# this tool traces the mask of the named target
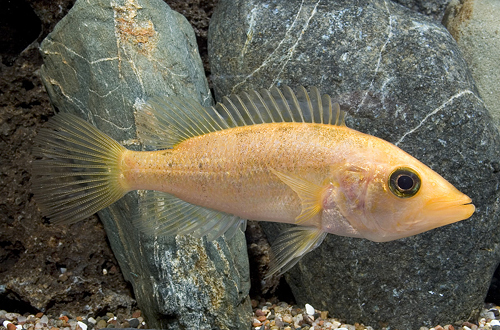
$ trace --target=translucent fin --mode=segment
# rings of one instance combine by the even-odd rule
[[[217,113],[213,107],[203,107],[195,100],[183,97],[174,96],[163,98],[153,98],[143,105],[136,114],[136,118],[137,134],[144,144],[159,149],[168,149],[189,138],[206,134],[212,132],[225,129],[229,127],[225,120]]]
[[[108,206],[121,198],[128,191],[120,184],[119,177],[121,173],[118,164],[122,154],[126,149],[117,142],[80,118],[69,114],[57,114],[47,124],[46,128],[42,128],[35,139],[33,152],[35,157],[40,157],[33,162],[32,188],[35,199],[44,215],[48,217],[55,223],[73,223],[83,219]]]
[[[265,277],[269,277],[276,273],[282,274],[292,268],[304,255],[313,250],[321,244],[327,234],[326,232],[314,227],[309,227],[297,226],[289,229],[280,234],[276,240],[272,245],[271,265],[268,273]]]
[[[139,215],[135,221],[137,228],[146,234],[159,236],[166,235],[182,235],[189,234],[199,237],[206,236],[208,240],[214,240],[226,233],[226,238],[232,237],[236,232],[238,228],[245,230],[247,221],[236,216],[209,209],[186,202],[172,195],[166,193],[155,191],[146,191],[140,202],[140,206]]]
[[[332,104],[331,98],[327,95],[321,96],[317,87],[311,87],[309,94],[304,87],[300,86],[296,95],[289,86],[285,86],[281,89],[273,87],[269,90],[265,90],[244,92],[240,94],[224,97],[222,103],[216,104],[216,109],[224,118],[229,126],[232,127],[277,122],[292,122],[319,123],[337,125],[345,125],[342,119],[344,116],[344,112],[340,110],[338,103]]]
[[[282,173],[271,168],[272,173],[279,177],[279,179],[290,187],[298,195],[301,200],[302,204],[301,203],[302,209],[300,215],[296,219],[296,223],[300,224],[310,219],[322,211],[322,196],[325,189],[324,187],[317,185],[311,182],[295,176]]]
[[[266,123],[293,122],[318,123],[337,125],[344,125],[344,112],[340,110],[338,103],[332,104],[330,97],[326,95],[321,96],[317,88],[311,87],[309,94],[304,87],[299,87],[297,95],[287,85],[280,89],[273,87],[269,90],[249,91],[224,97],[222,103],[218,103],[215,107],[203,107],[196,100],[178,96],[174,96],[162,98],[153,98],[143,105],[136,114],[136,120],[138,137],[146,145],[161,149],[171,148],[177,144],[189,138],[228,128]]]

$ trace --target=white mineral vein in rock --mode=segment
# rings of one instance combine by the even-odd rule
[[[108,119],[98,115],[99,114],[93,114],[94,117],[98,118],[104,122],[108,123],[110,125],[115,127],[120,130],[124,131],[131,130],[133,127],[133,125],[131,125],[128,127],[122,127],[118,126],[112,121],[111,121]]]
[[[306,30],[308,29],[310,21],[317,11],[317,7],[319,3],[319,0],[315,5],[311,13],[311,14],[305,23],[296,40],[294,44],[289,49],[287,52],[286,61],[282,63],[280,71],[278,73],[272,83],[269,87],[270,88],[274,85],[276,85],[276,83],[281,75],[285,67],[291,59],[294,53],[297,46]]]
[[[358,107],[358,111],[363,105],[369,93],[369,92],[373,90],[374,82],[380,69],[383,56],[384,55],[382,55],[387,46],[387,45],[390,41],[390,40],[393,35],[393,17],[391,13],[387,4],[387,0],[385,0],[384,3],[386,9],[388,14],[388,18],[389,20],[387,28],[387,36],[385,41],[379,52],[379,54],[373,77],[370,83],[370,85],[364,94],[364,95]]]
[[[395,144],[397,146],[404,140],[406,136],[413,133],[419,129],[427,120],[429,118],[437,113],[447,106],[448,104],[452,103],[455,99],[467,94],[471,94],[476,97],[476,98],[482,102],[481,100],[473,91],[469,90],[463,90],[449,98],[448,100],[432,111],[425,116],[418,125],[406,132]]]
[[[241,81],[232,88],[232,93],[234,93],[237,88],[243,84],[256,73],[267,66],[269,64],[275,62],[279,62],[285,53],[285,61],[282,63],[280,71],[276,76],[277,77],[269,87],[270,88],[275,84],[279,76],[292,57],[296,47],[301,39],[303,34],[307,29],[310,21],[316,12],[316,9],[319,3],[319,1],[316,3],[313,9],[306,22],[302,25],[302,29],[300,31],[296,32],[294,36],[290,36],[294,27],[298,24],[299,18],[302,11],[303,7],[304,0],[301,3],[292,23],[285,33],[284,38],[280,41],[275,49],[267,56],[259,67],[254,70],[249,74]],[[292,40],[295,39],[295,43],[284,51],[281,46],[286,43],[294,41]]]
[[[240,57],[243,58],[247,50],[247,49],[253,38],[254,33],[255,21],[256,23],[255,18],[258,12],[256,7],[251,10],[249,15],[247,15],[248,20],[248,24],[249,26],[246,35],[247,37],[244,45],[241,52]]]

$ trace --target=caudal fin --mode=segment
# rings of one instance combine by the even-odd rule
[[[36,159],[33,163],[32,189],[35,199],[44,215],[50,218],[52,222],[69,224],[84,219],[120,199],[127,191],[120,182],[120,173],[119,163],[122,154],[126,149],[117,142],[85,121],[73,115],[67,114],[58,114],[52,118],[36,137],[33,152]]]

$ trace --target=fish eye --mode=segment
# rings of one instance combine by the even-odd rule
[[[421,180],[418,174],[412,169],[404,167],[400,167],[402,168],[398,168],[392,172],[389,178],[389,188],[393,194],[400,198],[406,198],[414,196],[419,190],[421,185]]]

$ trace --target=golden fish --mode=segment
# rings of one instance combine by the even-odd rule
[[[43,212],[55,222],[71,223],[85,218],[116,201],[131,190],[148,190],[140,203],[140,214],[136,222],[143,232],[156,235],[193,234],[213,239],[225,234],[230,236],[249,219],[299,224],[280,235],[274,244],[275,264],[269,273],[288,270],[306,253],[317,247],[328,233],[344,236],[358,237],[380,242],[393,240],[413,235],[471,217],[475,209],[469,197],[459,191],[438,174],[399,148],[381,139],[347,128],[338,104],[333,104],[327,95],[321,96],[315,87],[308,93],[302,86],[296,96],[289,87],[233,95],[214,107],[203,107],[195,101],[181,97],[154,99],[140,108],[136,115],[138,136],[145,144],[164,150],[154,151],[130,151],[83,120],[68,114],[57,114],[39,134],[36,143],[34,169],[33,190]]]

